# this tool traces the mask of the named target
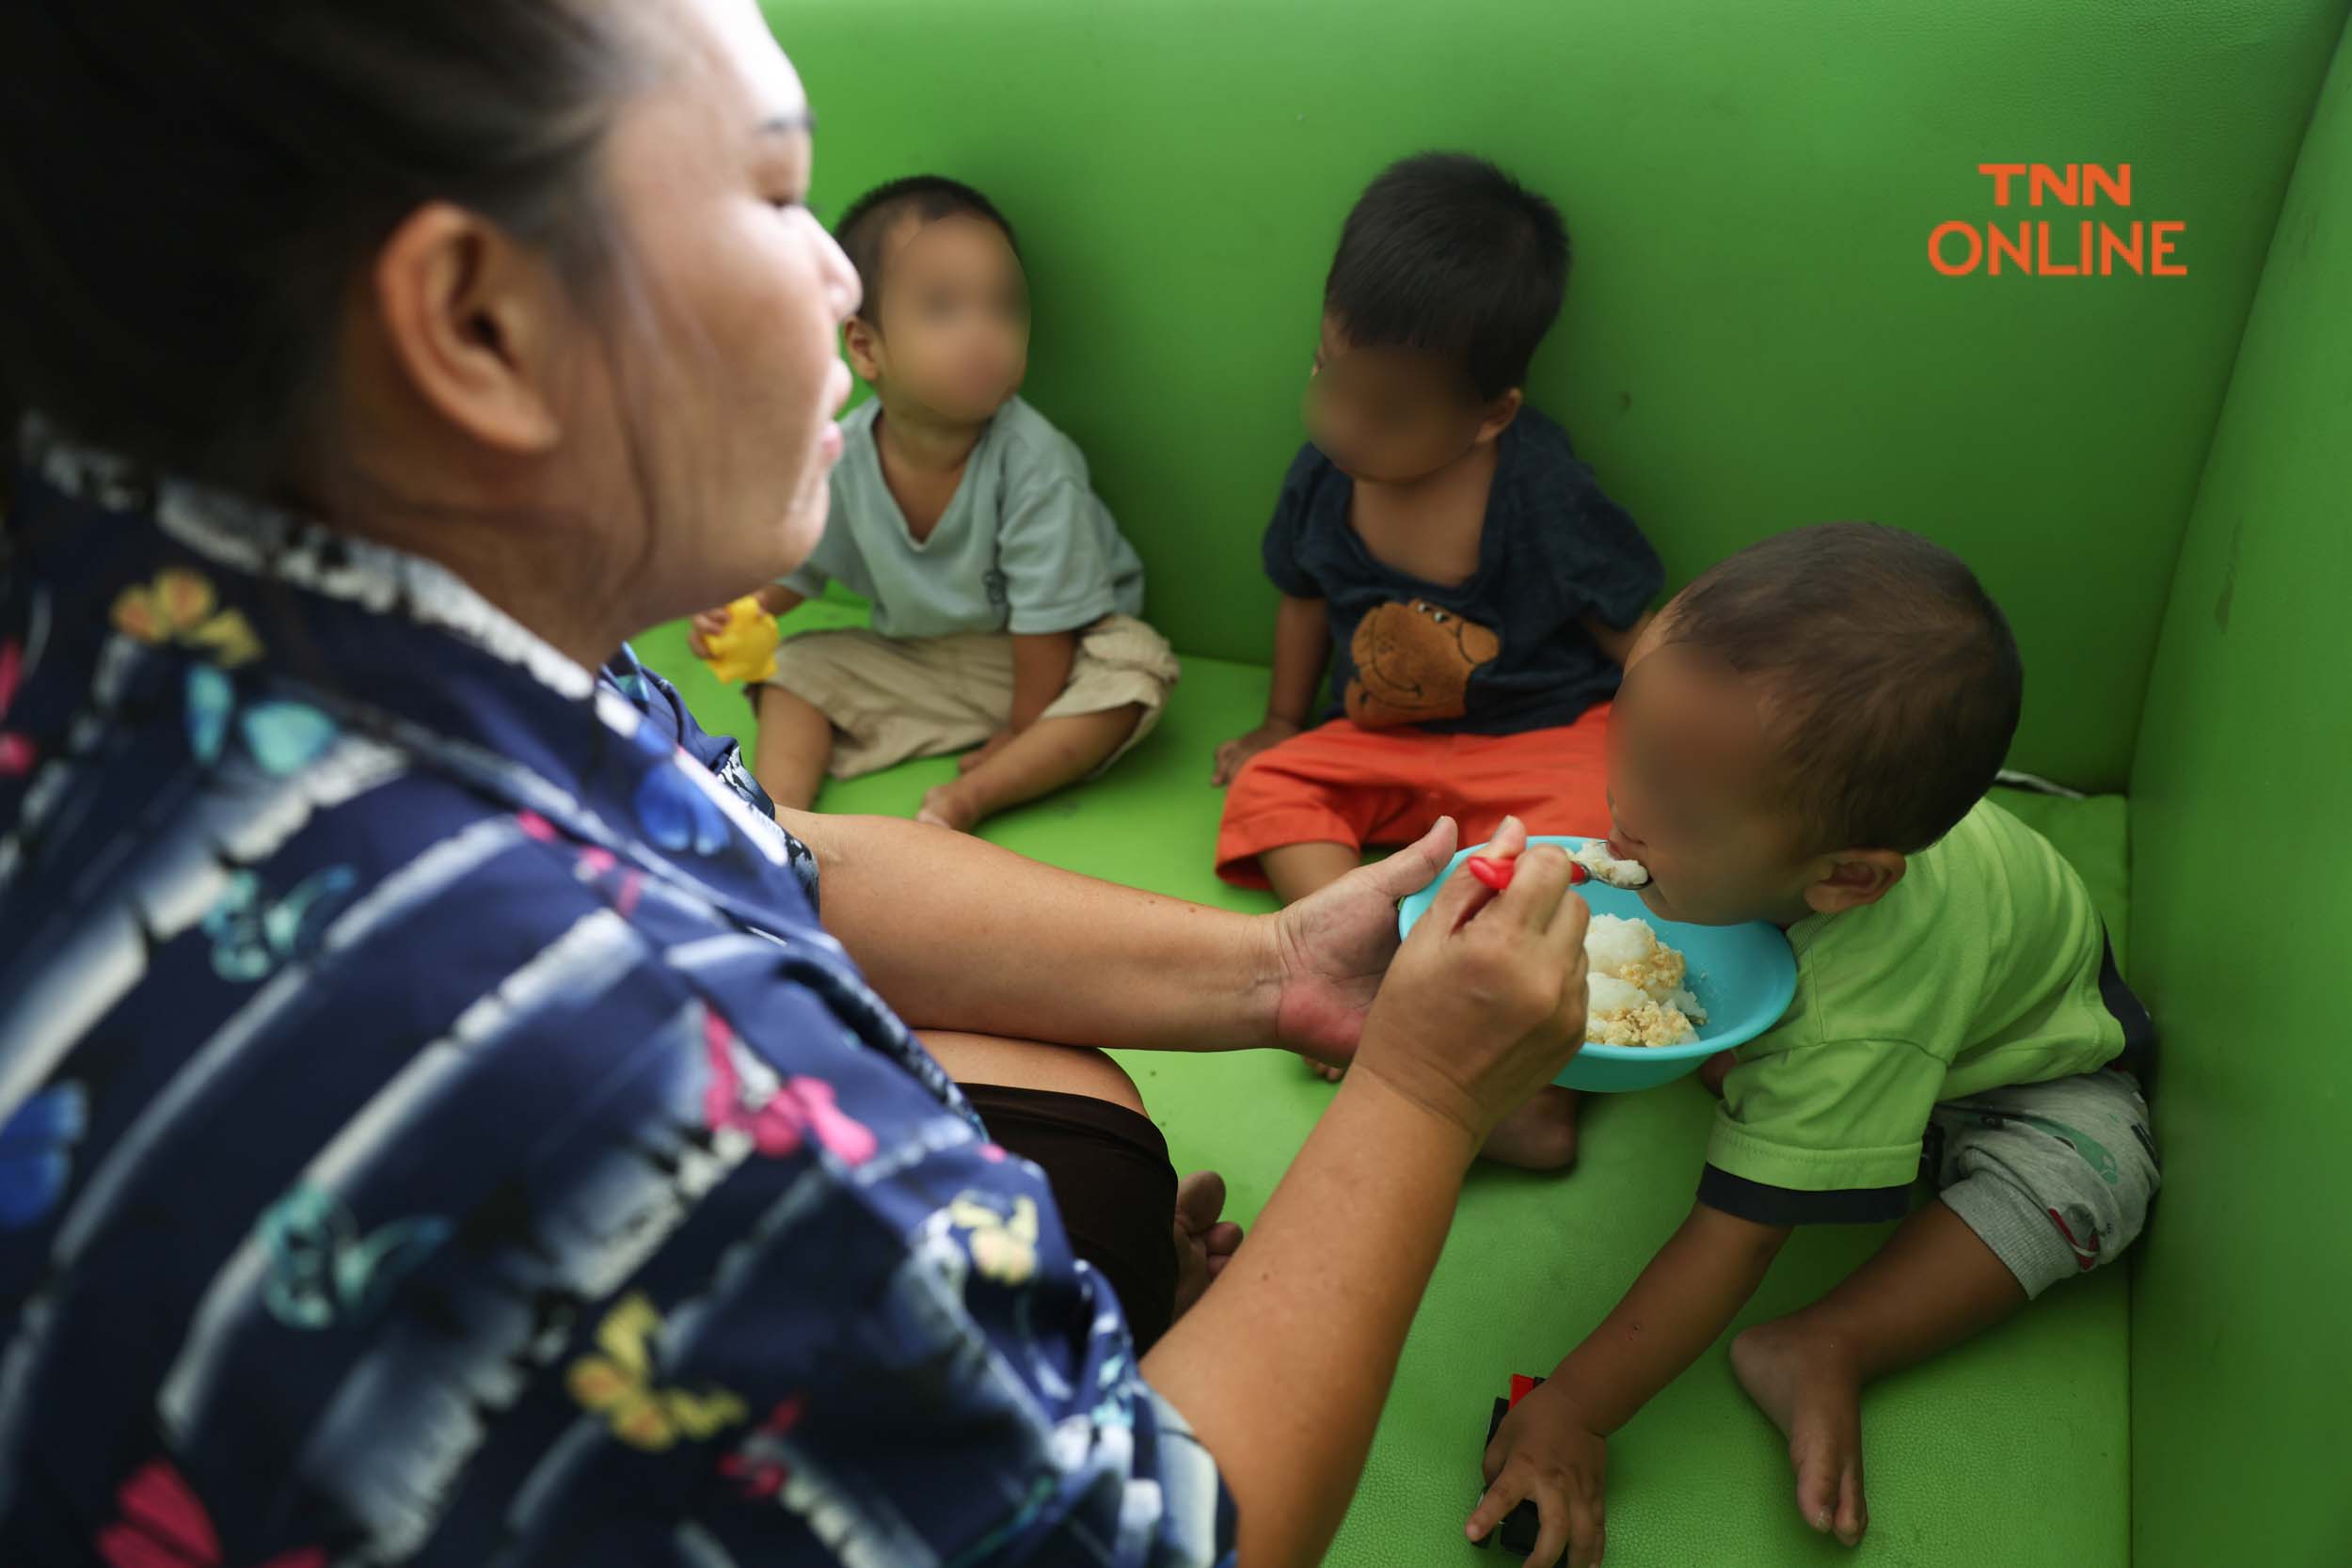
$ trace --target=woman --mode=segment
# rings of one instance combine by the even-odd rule
[[[1494,1119],[1554,1073],[1581,1032],[1581,910],[1556,852],[1534,853],[1500,899],[1459,878],[1400,950],[1390,904],[1443,863],[1452,830],[1279,916],[1256,921],[1102,886],[911,824],[767,816],[741,769],[625,651],[627,635],[789,569],[820,531],[853,274],[803,205],[811,147],[803,89],[746,0],[408,0],[259,8],[141,0],[23,0],[0,12],[0,393],[25,409],[0,642],[0,1561],[47,1564],[1215,1562],[1311,1561],[1336,1528],[1467,1162]],[[1059,1117],[1137,1149],[1133,1087],[1104,1056],[1035,1042],[1184,1049],[1281,1045],[1356,1067],[1231,1266],[1137,1363],[1118,1299],[1074,1255],[1044,1173],[988,1138],[950,1071],[1030,1131]],[[1213,1202],[1181,1227],[1205,1274]]]

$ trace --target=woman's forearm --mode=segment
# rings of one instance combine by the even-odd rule
[[[893,818],[832,816],[786,812],[778,819],[818,855],[824,926],[847,947],[879,992],[910,1025],[1109,1048],[1229,1049],[1272,1045],[1281,965],[1267,921],[1119,886],[1044,865],[971,837]]]
[[[1345,1081],[1232,1261],[1211,1290],[1142,1360],[1144,1376],[1181,1412],[1216,1459],[1239,1509],[1239,1560],[1250,1568],[1287,1568],[1319,1561],[1345,1511],[1381,1412],[1405,1337],[1441,1247],[1475,1138],[1360,1070]]]

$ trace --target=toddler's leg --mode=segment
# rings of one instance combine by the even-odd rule
[[[1788,1438],[1800,1513],[1816,1530],[1834,1532],[1847,1545],[1858,1542],[1868,1521],[1862,1479],[1859,1398],[1864,1384],[1937,1353],[2006,1317],[2027,1298],[2014,1275],[1958,1216],[1939,1199],[1913,1213],[1883,1249],[1820,1302],[1795,1314],[1749,1329],[1735,1339],[1730,1357],[1740,1383]]]
[[[1868,1523],[1861,1472],[1859,1395],[1866,1383],[1926,1358],[2000,1321],[2051,1284],[2110,1260],[2136,1238],[2159,1179],[2144,1102],[2128,1074],[2101,1072],[2010,1088],[1936,1107],[1933,1119],[1944,1143],[1937,1173],[1943,1195],[1909,1217],[1881,1251],[1818,1304],[1741,1334],[1732,1347],[1733,1367],[1744,1387],[1788,1438],[1801,1515],[1851,1545]]]
[[[1355,846],[1337,842],[1320,841],[1279,846],[1261,852],[1259,862],[1279,901],[1286,904],[1300,900],[1343,877],[1361,863],[1362,854]]]
[[[1047,794],[1088,776],[1111,757],[1135,731],[1144,713],[1141,705],[1132,704],[1093,713],[1041,719],[954,782],[934,787],[926,794],[916,820],[965,832],[994,812]]]
[[[1548,1086],[1497,1124],[1480,1151],[1483,1159],[1528,1169],[1553,1170],[1565,1168],[1574,1164],[1578,1143],[1579,1092],[1556,1085]]]
[[[759,687],[755,776],[778,807],[789,810],[808,810],[821,786],[834,747],[834,729],[826,715],[800,696],[774,685]]]

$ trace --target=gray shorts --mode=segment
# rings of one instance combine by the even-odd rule
[[[1941,1197],[1999,1257],[2032,1298],[2057,1281],[2113,1260],[2137,1237],[2161,1178],[2147,1106],[2136,1079],[2126,1071],[2108,1069],[2036,1084],[2008,1086],[1933,1107],[1928,1157]]]

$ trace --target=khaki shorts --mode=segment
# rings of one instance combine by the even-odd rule
[[[962,751],[986,741],[1009,722],[1013,700],[1013,639],[1007,633],[970,633],[926,639],[890,639],[863,628],[806,633],[787,640],[776,649],[776,671],[768,682],[803,699],[826,716],[838,734],[828,769],[834,778],[854,778],[912,759]],[[1138,619],[1115,613],[1082,630],[1068,684],[1040,718],[1074,717],[1136,704],[1143,712],[1133,732],[1104,768],[1152,730],[1179,674],[1179,663],[1163,637]]]

